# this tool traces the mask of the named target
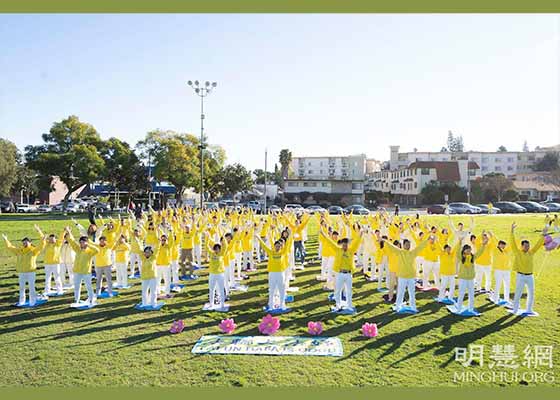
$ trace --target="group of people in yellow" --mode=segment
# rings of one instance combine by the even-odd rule
[[[269,291],[267,310],[271,312],[285,312],[288,288],[297,268],[304,268],[306,252],[307,228],[310,219],[315,218],[319,227],[317,248],[322,270],[317,279],[324,282],[324,289],[333,291],[334,312],[353,313],[352,291],[353,279],[359,266],[368,280],[377,282],[377,290],[384,292],[385,302],[394,303],[395,312],[416,312],[415,290],[438,290],[437,301],[448,305],[450,311],[465,315],[476,315],[474,304],[475,291],[487,292],[491,301],[509,308],[516,314],[534,315],[534,255],[543,245],[545,231],[533,247],[526,239],[518,243],[513,224],[508,242],[485,230],[479,237],[473,234],[474,220],[467,229],[461,222],[455,227],[450,218],[447,226],[428,225],[427,221],[417,216],[393,216],[383,211],[364,216],[296,213],[288,210],[259,216],[249,209],[233,210],[200,210],[183,207],[147,212],[137,220],[132,214],[125,218],[101,220],[99,226],[84,227],[73,221],[80,234],[77,240],[69,226],[59,233],[44,234],[39,227],[35,227],[41,239],[35,246],[27,236],[16,247],[3,235],[8,251],[16,256],[16,271],[19,276],[19,305],[35,306],[44,297],[36,294],[35,283],[38,256],[42,253],[45,271],[45,296],[62,295],[65,289],[74,289],[74,307],[94,307],[99,297],[113,297],[115,289],[129,289],[129,279],[139,277],[142,283],[141,308],[158,308],[158,298],[172,297],[172,291],[180,291],[185,280],[198,279],[195,270],[203,266],[204,257],[208,267],[208,310],[227,311],[229,306],[226,302],[232,291],[242,290],[241,282],[246,272],[254,271],[259,261],[266,261]],[[511,269],[516,272],[516,286],[512,303],[510,297]],[[520,299],[526,287],[528,295],[526,309],[520,310]],[[82,282],[87,290],[87,300],[81,301]],[[96,282],[95,291],[92,284],[93,276]],[[29,302],[25,297],[29,286]],[[467,305],[462,304],[467,295]]]

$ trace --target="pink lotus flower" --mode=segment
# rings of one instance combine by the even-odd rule
[[[378,329],[376,324],[374,323],[367,323],[367,322],[363,324],[362,328],[362,332],[363,336],[370,338],[372,338],[378,336]]]
[[[315,336],[320,335],[323,331],[323,327],[321,322],[319,321],[315,322],[311,321],[309,321],[307,325],[308,327],[308,333]]]
[[[230,334],[231,333],[236,329],[236,325],[234,321],[234,319],[223,319],[218,326],[221,331],[226,334]]]
[[[181,333],[184,330],[185,326],[184,321],[182,320],[177,320],[173,322],[169,331],[170,333],[175,334]]]
[[[259,324],[258,329],[261,334],[267,335],[271,335],[275,333],[280,327],[280,322],[279,318],[271,316],[270,314],[269,314],[264,317],[263,318],[261,323]]]
[[[553,238],[549,235],[546,235],[544,238],[544,246],[547,251],[550,251],[555,249],[560,246],[560,238]]]

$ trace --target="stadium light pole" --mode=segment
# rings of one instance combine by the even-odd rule
[[[194,90],[194,93],[200,97],[201,103],[201,128],[199,149],[200,151],[200,208],[203,209],[204,194],[203,196],[204,185],[203,181],[204,177],[204,151],[205,147],[204,126],[204,121],[205,117],[204,112],[204,98],[210,94],[217,86],[217,82],[211,82],[207,81],[203,84],[197,80],[193,81],[188,80],[187,84]]]

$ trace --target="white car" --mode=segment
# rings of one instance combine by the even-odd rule
[[[42,204],[44,205],[40,205],[37,209],[37,212],[42,213],[47,213],[52,211],[52,207],[48,206],[50,205]]]
[[[16,206],[16,212],[19,213],[30,213],[38,211],[36,206],[25,203],[17,203]]]

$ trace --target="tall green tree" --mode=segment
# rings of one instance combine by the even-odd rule
[[[288,149],[282,149],[280,152],[279,156],[279,160],[281,167],[282,187],[284,187],[284,182],[288,177],[290,164],[292,160],[292,154],[290,150]]]
[[[17,177],[18,161],[18,150],[15,144],[5,139],[0,138],[0,196],[7,196],[11,193],[12,187],[16,181]]]
[[[509,197],[511,197],[510,193],[515,190],[513,182],[503,174],[499,173],[490,173],[471,183],[471,191],[476,193],[477,200],[485,202],[490,201],[500,201],[505,200]]]
[[[464,150],[463,136],[454,136],[451,130],[448,132],[447,145],[447,149],[451,152],[463,152]]]
[[[147,177],[147,172],[145,167],[134,150],[128,143],[124,142],[117,138],[109,138],[103,145],[101,153],[106,166],[104,179],[112,185],[115,189],[128,191],[129,200],[137,193],[146,189],[148,184]]]
[[[59,122],[55,122],[48,133],[44,133],[42,137],[44,144],[36,146],[26,146],[25,151],[25,158],[28,166],[39,173],[43,177],[52,178],[56,176],[67,186],[68,191],[64,198],[64,208],[71,194],[85,184],[89,184],[97,181],[105,175],[105,162],[99,152],[102,147],[102,141],[96,129],[90,124],[81,122],[77,116],[70,116]]]
[[[237,163],[235,164],[226,166],[215,176],[217,189],[222,195],[234,195],[237,193],[249,190],[253,187],[253,182],[250,171],[246,169],[243,165]]]
[[[505,146],[501,145],[501,147],[500,145],[497,151],[500,152],[507,152],[507,148]]]
[[[533,169],[536,171],[554,171],[560,168],[559,161],[560,157],[558,152],[546,152],[542,159],[540,159],[534,164]]]
[[[26,194],[26,202],[29,203],[30,201],[30,197],[38,194],[39,188],[39,181],[37,172],[31,169],[21,162],[17,167],[16,177],[16,181],[13,185],[13,191],[14,195]]]

